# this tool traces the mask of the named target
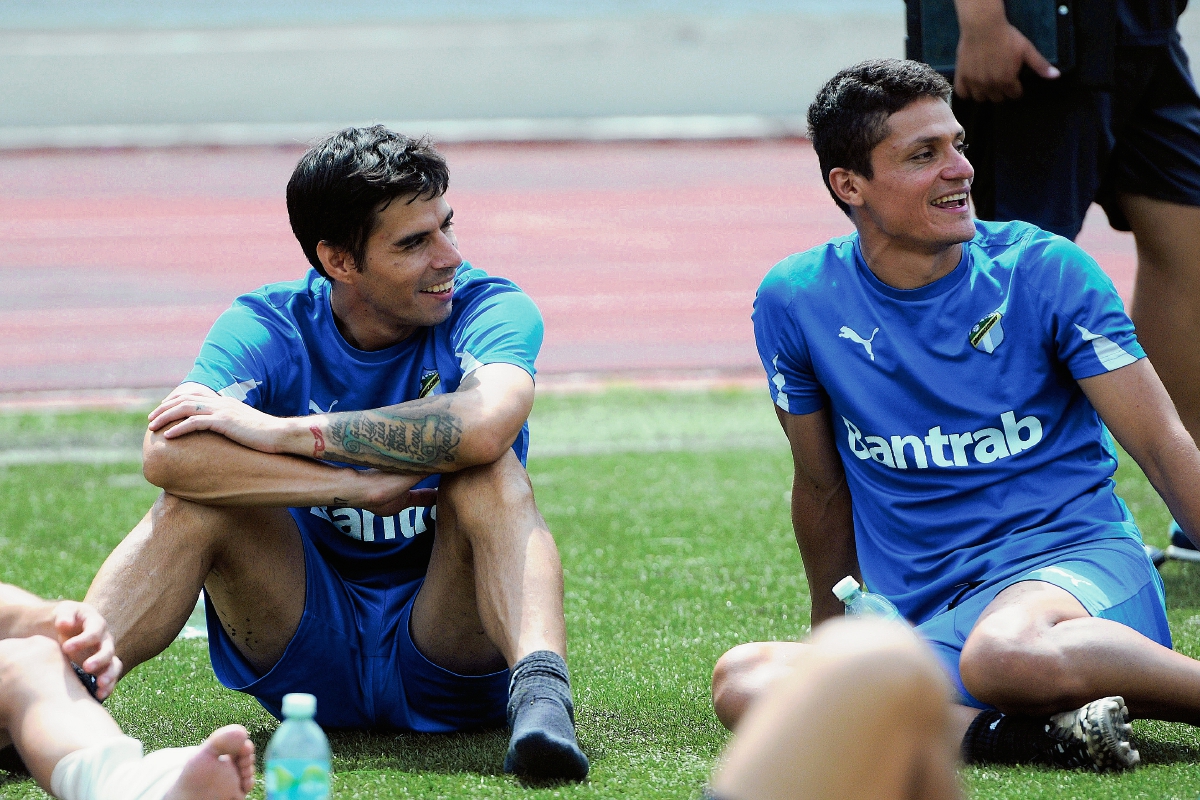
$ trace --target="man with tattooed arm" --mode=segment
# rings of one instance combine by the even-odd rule
[[[343,130],[314,145],[301,159],[286,189],[290,223],[312,268],[298,281],[270,284],[237,299],[215,324],[186,380],[152,412],[144,447],[144,474],[165,492],[105,563],[87,596],[108,620],[121,661],[130,668],[160,653],[181,629],[201,588],[205,591],[213,668],[224,686],[249,693],[278,717],[283,694],[300,690],[317,695],[317,721],[326,726],[445,732],[510,724],[513,730],[504,769],[522,775],[583,780],[589,764],[576,743],[565,653],[562,571],[555,543],[536,507],[524,464],[542,322],[536,307],[512,282],[487,275],[462,261],[453,229],[445,160],[428,145],[378,126]]]

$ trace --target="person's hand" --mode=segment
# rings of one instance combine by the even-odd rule
[[[149,430],[162,431],[164,438],[174,439],[196,431],[208,430],[219,434],[246,447],[266,453],[286,452],[282,445],[288,429],[285,420],[264,413],[238,400],[218,395],[184,391],[170,394],[149,416]]]
[[[997,103],[1021,97],[1023,91],[1019,76],[1022,67],[1027,66],[1043,79],[1057,79],[1061,73],[1041,55],[1030,41],[1006,20],[992,24],[975,25],[967,24],[962,26],[957,50],[954,86],[955,94],[967,99]]]
[[[122,663],[115,653],[114,643],[106,622],[99,612],[90,605],[73,601],[61,601],[54,605],[53,625],[64,656],[97,679],[97,698],[102,700],[111,693],[121,672]]]
[[[360,471],[360,477],[367,482],[366,500],[360,507],[378,516],[392,516],[407,508],[432,506],[436,504],[437,490],[432,488],[412,489],[414,485],[428,476],[423,474],[395,473],[369,469]]]

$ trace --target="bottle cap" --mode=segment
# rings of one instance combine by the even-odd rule
[[[860,589],[860,584],[851,576],[847,576],[834,585],[832,590],[834,595],[840,600],[844,602],[850,598],[854,593]]]
[[[316,699],[312,694],[304,693],[291,693],[284,695],[282,702],[282,713],[285,718],[311,718],[315,714],[316,704]]]

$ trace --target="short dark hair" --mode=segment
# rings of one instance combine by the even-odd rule
[[[342,129],[312,145],[299,161],[288,183],[286,196],[290,223],[308,261],[323,275],[328,276],[317,254],[317,244],[322,241],[349,252],[360,270],[363,266],[367,241],[375,225],[378,213],[397,197],[432,199],[446,193],[449,181],[447,163],[426,137],[415,140],[380,125]]]
[[[889,134],[887,118],[918,99],[930,97],[949,102],[952,88],[944,77],[927,65],[917,61],[893,59],[876,59],[862,62],[839,72],[822,87],[808,110],[809,135],[818,158],[824,182],[838,206],[849,216],[850,208],[833,191],[829,178],[830,170],[839,167],[859,174],[869,180],[873,178],[871,153]]]

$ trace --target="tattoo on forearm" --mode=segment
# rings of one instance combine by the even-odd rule
[[[319,426],[313,425],[310,430],[314,437],[313,454],[313,458],[321,459],[325,449],[325,442]]]
[[[425,467],[450,464],[455,461],[462,436],[462,424],[455,415],[447,413],[431,413],[421,418],[406,418],[375,411],[371,412],[350,412],[333,416],[329,429],[329,439],[332,446],[352,455],[372,455],[394,464]]]

